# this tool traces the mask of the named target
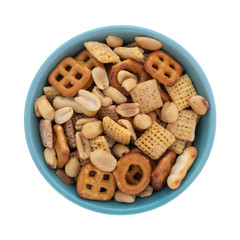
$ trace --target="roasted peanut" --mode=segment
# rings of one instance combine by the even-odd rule
[[[176,121],[178,117],[178,110],[176,105],[172,102],[168,102],[170,101],[166,102],[165,102],[161,110],[161,119],[163,122],[172,123]]]
[[[152,124],[152,120],[150,116],[146,114],[140,113],[142,114],[137,114],[133,119],[133,123],[137,130],[143,131],[150,127]]]
[[[125,154],[129,153],[130,149],[125,145],[118,143],[116,144],[115,144],[112,150],[113,154],[117,157],[120,158]]]
[[[128,194],[123,192],[119,190],[118,189],[115,193],[114,198],[114,200],[118,202],[129,203],[133,203],[135,200],[135,195],[131,194]]]
[[[45,95],[42,96],[36,100],[35,105],[35,112],[38,117],[42,116],[44,119],[52,121],[54,118],[54,114],[55,110],[54,109],[50,103]]]
[[[79,174],[80,170],[80,163],[77,156],[71,156],[69,160],[65,166],[65,172],[67,176],[75,178]]]
[[[156,122],[157,120],[157,115],[155,111],[152,111],[146,114],[149,115],[151,119],[151,120]]]
[[[105,69],[104,69],[100,67],[96,67],[92,69],[92,76],[95,83],[98,88],[102,90],[106,89],[109,85],[109,82],[107,74]]]
[[[57,160],[55,150],[52,148],[45,148],[44,151],[44,158],[48,166],[53,169],[56,169],[57,165]]]
[[[53,107],[57,110],[64,107],[73,107],[71,108],[75,111],[73,112],[79,113],[83,113],[84,111],[83,107],[74,100],[74,98],[69,98],[61,96],[58,96],[54,98],[53,103]]]
[[[59,109],[55,112],[54,121],[58,124],[62,124],[68,121],[73,115],[73,111],[72,107],[64,107]]]
[[[50,103],[52,103],[53,99],[57,96],[61,94],[60,93],[58,90],[51,86],[45,86],[44,88],[43,86],[43,91]]]
[[[209,105],[206,99],[199,95],[195,95],[197,96],[193,96],[189,98],[189,103],[194,112],[195,112],[200,115],[205,115],[209,108]]]
[[[102,126],[102,122],[100,121],[90,121],[92,122],[88,122],[83,125],[81,132],[84,137],[88,139],[92,139],[95,138],[100,135],[103,131]]]
[[[116,107],[116,112],[119,114],[124,117],[132,117],[138,114],[140,110],[140,107],[138,103],[123,103]]]
[[[127,102],[127,98],[119,91],[115,88],[111,86],[109,86],[109,87],[103,90],[104,95],[112,99],[112,101],[116,103],[117,104],[121,104]]]
[[[57,167],[59,168],[63,168],[69,159],[69,156],[70,152],[69,148],[67,144],[67,139],[64,133],[64,130],[62,126],[58,124],[55,124],[53,128],[56,137],[55,137],[53,146],[56,152],[57,156]]]
[[[123,41],[120,37],[114,36],[110,36],[112,35],[108,36],[106,39],[106,42],[111,48],[120,47],[123,45]]]
[[[101,106],[101,102],[100,102],[99,98],[92,93],[86,90],[81,89],[79,92],[78,96],[74,98],[75,100],[76,101],[81,105],[83,109],[83,113],[88,116],[92,116],[96,115],[97,111],[99,110]]]
[[[98,121],[97,120],[96,118],[81,118],[77,120],[75,125],[75,129],[77,130],[81,130],[83,125],[86,123],[94,121]]]
[[[123,92],[127,92],[128,94],[135,86],[136,88],[137,83],[137,80],[133,78],[129,78],[125,80],[124,80],[121,86],[123,90]]]
[[[126,119],[119,119],[118,121],[119,125],[123,126],[124,127],[129,130],[132,140],[135,141],[137,138],[136,134],[130,121]]]
[[[92,93],[99,98],[100,102],[101,102],[101,106],[106,107],[112,105],[113,102],[112,99],[106,96],[104,96],[104,94],[99,90],[97,86],[94,86],[93,90],[92,88]]]
[[[116,167],[117,165],[117,161],[114,156],[110,153],[101,149],[94,150],[96,151],[90,153],[90,161],[99,169],[103,171],[109,172],[113,171]]]
[[[147,50],[154,51],[159,49],[162,48],[163,44],[159,41],[152,38],[146,37],[135,37],[135,40],[138,46],[142,48]]]
[[[81,132],[76,132],[76,138],[77,150],[80,158],[85,160],[89,158],[91,150],[90,144],[88,139],[83,136]]]
[[[108,136],[106,135],[105,137],[107,142],[108,142],[109,147],[112,148],[115,143],[115,141]]]
[[[138,194],[137,193],[137,197],[138,197],[142,198],[151,196],[153,192],[153,189],[151,185],[148,185],[143,191]]]
[[[129,78],[132,78],[137,80],[137,76],[133,74],[128,71],[124,70],[123,70],[119,71],[119,72],[117,76],[117,79],[120,85],[124,82],[123,81]]]

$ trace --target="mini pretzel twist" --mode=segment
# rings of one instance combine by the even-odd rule
[[[150,177],[152,170],[151,164],[150,163],[148,159],[144,156],[138,153],[129,153],[125,155],[120,159],[119,158],[118,164],[116,168],[113,172],[113,174],[116,180],[117,185],[120,190],[125,193],[132,194],[137,194],[144,190],[148,185],[150,182]],[[135,184],[131,184],[127,182],[126,175],[129,170],[130,166],[138,166],[142,172],[142,176],[139,181]]]
[[[126,70],[138,75],[139,77],[140,78],[138,83],[144,82],[145,81],[149,79],[149,77],[147,73],[145,71],[143,65],[131,59],[129,59],[121,62],[112,66],[111,70],[109,72],[108,76],[110,85],[115,88],[122,92],[123,92],[121,86],[118,82],[117,77],[118,73],[122,70]]]
[[[150,75],[161,83],[167,86],[172,86],[177,82],[183,71],[183,69],[182,65],[165,52],[161,50],[157,50],[149,54],[144,64],[144,67],[147,73],[151,74]]]
[[[69,57],[67,57],[63,59],[51,73],[48,78],[49,83],[62,94],[66,97],[72,97],[76,95],[80,89],[84,88],[86,84],[90,81],[91,77],[91,71],[86,67],[78,63],[76,59]]]
[[[111,199],[114,195],[116,186],[114,177],[112,173],[110,172],[105,172],[100,170],[91,163],[86,163],[81,169],[78,179],[77,184],[77,192],[80,197],[87,199],[103,201],[107,201]]]

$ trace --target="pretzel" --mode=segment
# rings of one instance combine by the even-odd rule
[[[72,97],[76,95],[80,89],[84,88],[91,78],[91,71],[86,67],[78,63],[76,59],[69,57],[67,57],[63,59],[51,73],[48,78],[49,83],[63,95],[66,97]]]
[[[104,65],[91,55],[89,51],[86,49],[85,49],[79,53],[75,58],[80,64],[86,67],[90,70],[91,70],[96,67],[100,67],[104,69],[105,69]],[[91,78],[91,79],[84,88],[86,89],[90,87],[93,83],[93,78]]]
[[[149,77],[148,75],[145,71],[143,65],[131,59],[129,59],[121,62],[112,66],[112,67],[108,74],[109,82],[111,86],[117,89],[122,92],[123,92],[120,84],[118,83],[117,76],[120,70],[127,70],[135,74],[139,75],[139,79],[140,78],[138,83],[141,83],[145,81],[150,78]]]
[[[81,169],[77,182],[77,192],[79,196],[86,199],[104,201],[108,201],[114,196],[116,184],[115,181],[113,174],[110,172],[105,172],[100,170],[91,163],[86,163]]]
[[[63,168],[66,163],[68,162],[69,158],[70,151],[68,146],[67,143],[67,139],[64,133],[64,130],[62,126],[58,124],[55,124],[53,128],[55,136],[53,146],[56,152],[57,156],[57,168]]]
[[[176,159],[176,155],[175,152],[170,150],[161,158],[157,166],[153,171],[151,175],[151,184],[154,190],[157,191],[161,190],[164,186],[167,180],[167,178],[173,165],[174,164]]]
[[[116,168],[113,172],[113,174],[116,180],[117,186],[122,192],[130,194],[137,194],[144,190],[148,185],[150,182],[150,177],[152,170],[151,165],[148,159],[144,156],[138,153],[128,153],[123,156],[123,157],[119,159],[118,164]],[[140,180],[135,184],[131,184],[127,182],[126,175],[129,170],[130,166],[137,166],[141,169],[142,173],[142,176]]]
[[[126,179],[129,184],[137,184],[141,178],[143,173],[142,172],[141,168],[137,165],[134,165],[130,166],[130,167],[126,174]]]
[[[150,75],[161,83],[168,86],[172,86],[177,82],[183,71],[183,69],[182,65],[165,52],[161,50],[157,50],[149,54],[144,64],[144,67],[147,73],[151,74]]]

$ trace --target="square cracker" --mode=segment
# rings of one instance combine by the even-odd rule
[[[107,141],[106,142],[106,138],[103,136],[99,136],[95,138],[90,140],[89,141],[91,149],[92,152],[98,149],[101,149],[108,152],[111,152]]]
[[[167,130],[154,121],[153,123],[150,128],[149,128],[135,141],[135,145],[146,154],[153,159],[159,159],[164,152],[174,143],[175,139],[175,138],[172,133]]]
[[[130,143],[130,131],[127,129],[121,126],[109,117],[107,116],[103,118],[103,130],[106,135],[115,141],[126,145]]]
[[[165,86],[166,89],[172,100],[176,105],[179,111],[190,106],[188,101],[189,97],[196,95],[197,95],[197,93],[193,85],[191,80],[187,74],[184,74],[184,75],[180,77],[176,84],[171,87]]]
[[[185,140],[176,139],[174,143],[170,146],[169,150],[173,150],[176,154],[182,154],[183,151],[185,147],[187,141]]]
[[[147,113],[159,108],[163,105],[163,104],[158,87],[157,83],[155,79],[152,79],[139,84],[132,90],[130,92],[133,102],[136,102],[140,104],[140,112],[145,113]]]
[[[118,55],[107,45],[103,43],[95,41],[88,41],[90,42],[85,42],[84,45],[93,57],[95,57],[99,62],[104,63],[119,63],[120,61],[120,59]]]
[[[168,123],[167,128],[167,130],[171,132],[175,137],[182,140],[193,141],[195,137],[195,130],[197,122],[197,114],[191,110],[181,110],[178,115],[178,119],[173,123]]]

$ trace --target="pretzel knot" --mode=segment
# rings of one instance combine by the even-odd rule
[[[151,165],[148,159],[144,156],[138,153],[129,153],[125,155],[118,161],[118,164],[116,168],[113,172],[117,185],[118,188],[123,192],[130,194],[137,194],[141,192],[147,187],[150,182],[150,178],[152,170]],[[128,172],[129,172],[137,170],[136,173],[139,173],[137,179],[135,178],[136,181],[131,182],[128,182],[127,177]],[[140,170],[138,169],[136,168],[140,168]]]
[[[145,71],[143,65],[131,59],[128,59],[114,65],[112,67],[108,74],[109,82],[111,86],[119,90],[119,91],[123,92],[121,86],[118,82],[117,77],[118,73],[122,70],[126,70],[131,72],[139,77],[139,83],[143,82],[149,79],[149,77],[147,73]]]
[[[51,73],[48,78],[49,83],[56,89],[66,97],[72,97],[76,95],[80,89],[84,88],[86,84],[90,81],[91,77],[91,71],[86,67],[77,62],[78,61],[73,58],[69,57],[67,57],[63,59]]]
[[[182,65],[165,52],[161,50],[157,50],[149,54],[144,64],[144,67],[147,73],[151,74],[150,75],[161,83],[167,86],[172,86],[177,82],[183,71],[183,69]]]
[[[103,201],[107,201],[111,199],[114,195],[116,186],[114,177],[112,173],[110,172],[105,172],[100,170],[91,163],[85,163],[81,169],[77,182],[77,192],[79,196],[86,199]]]

